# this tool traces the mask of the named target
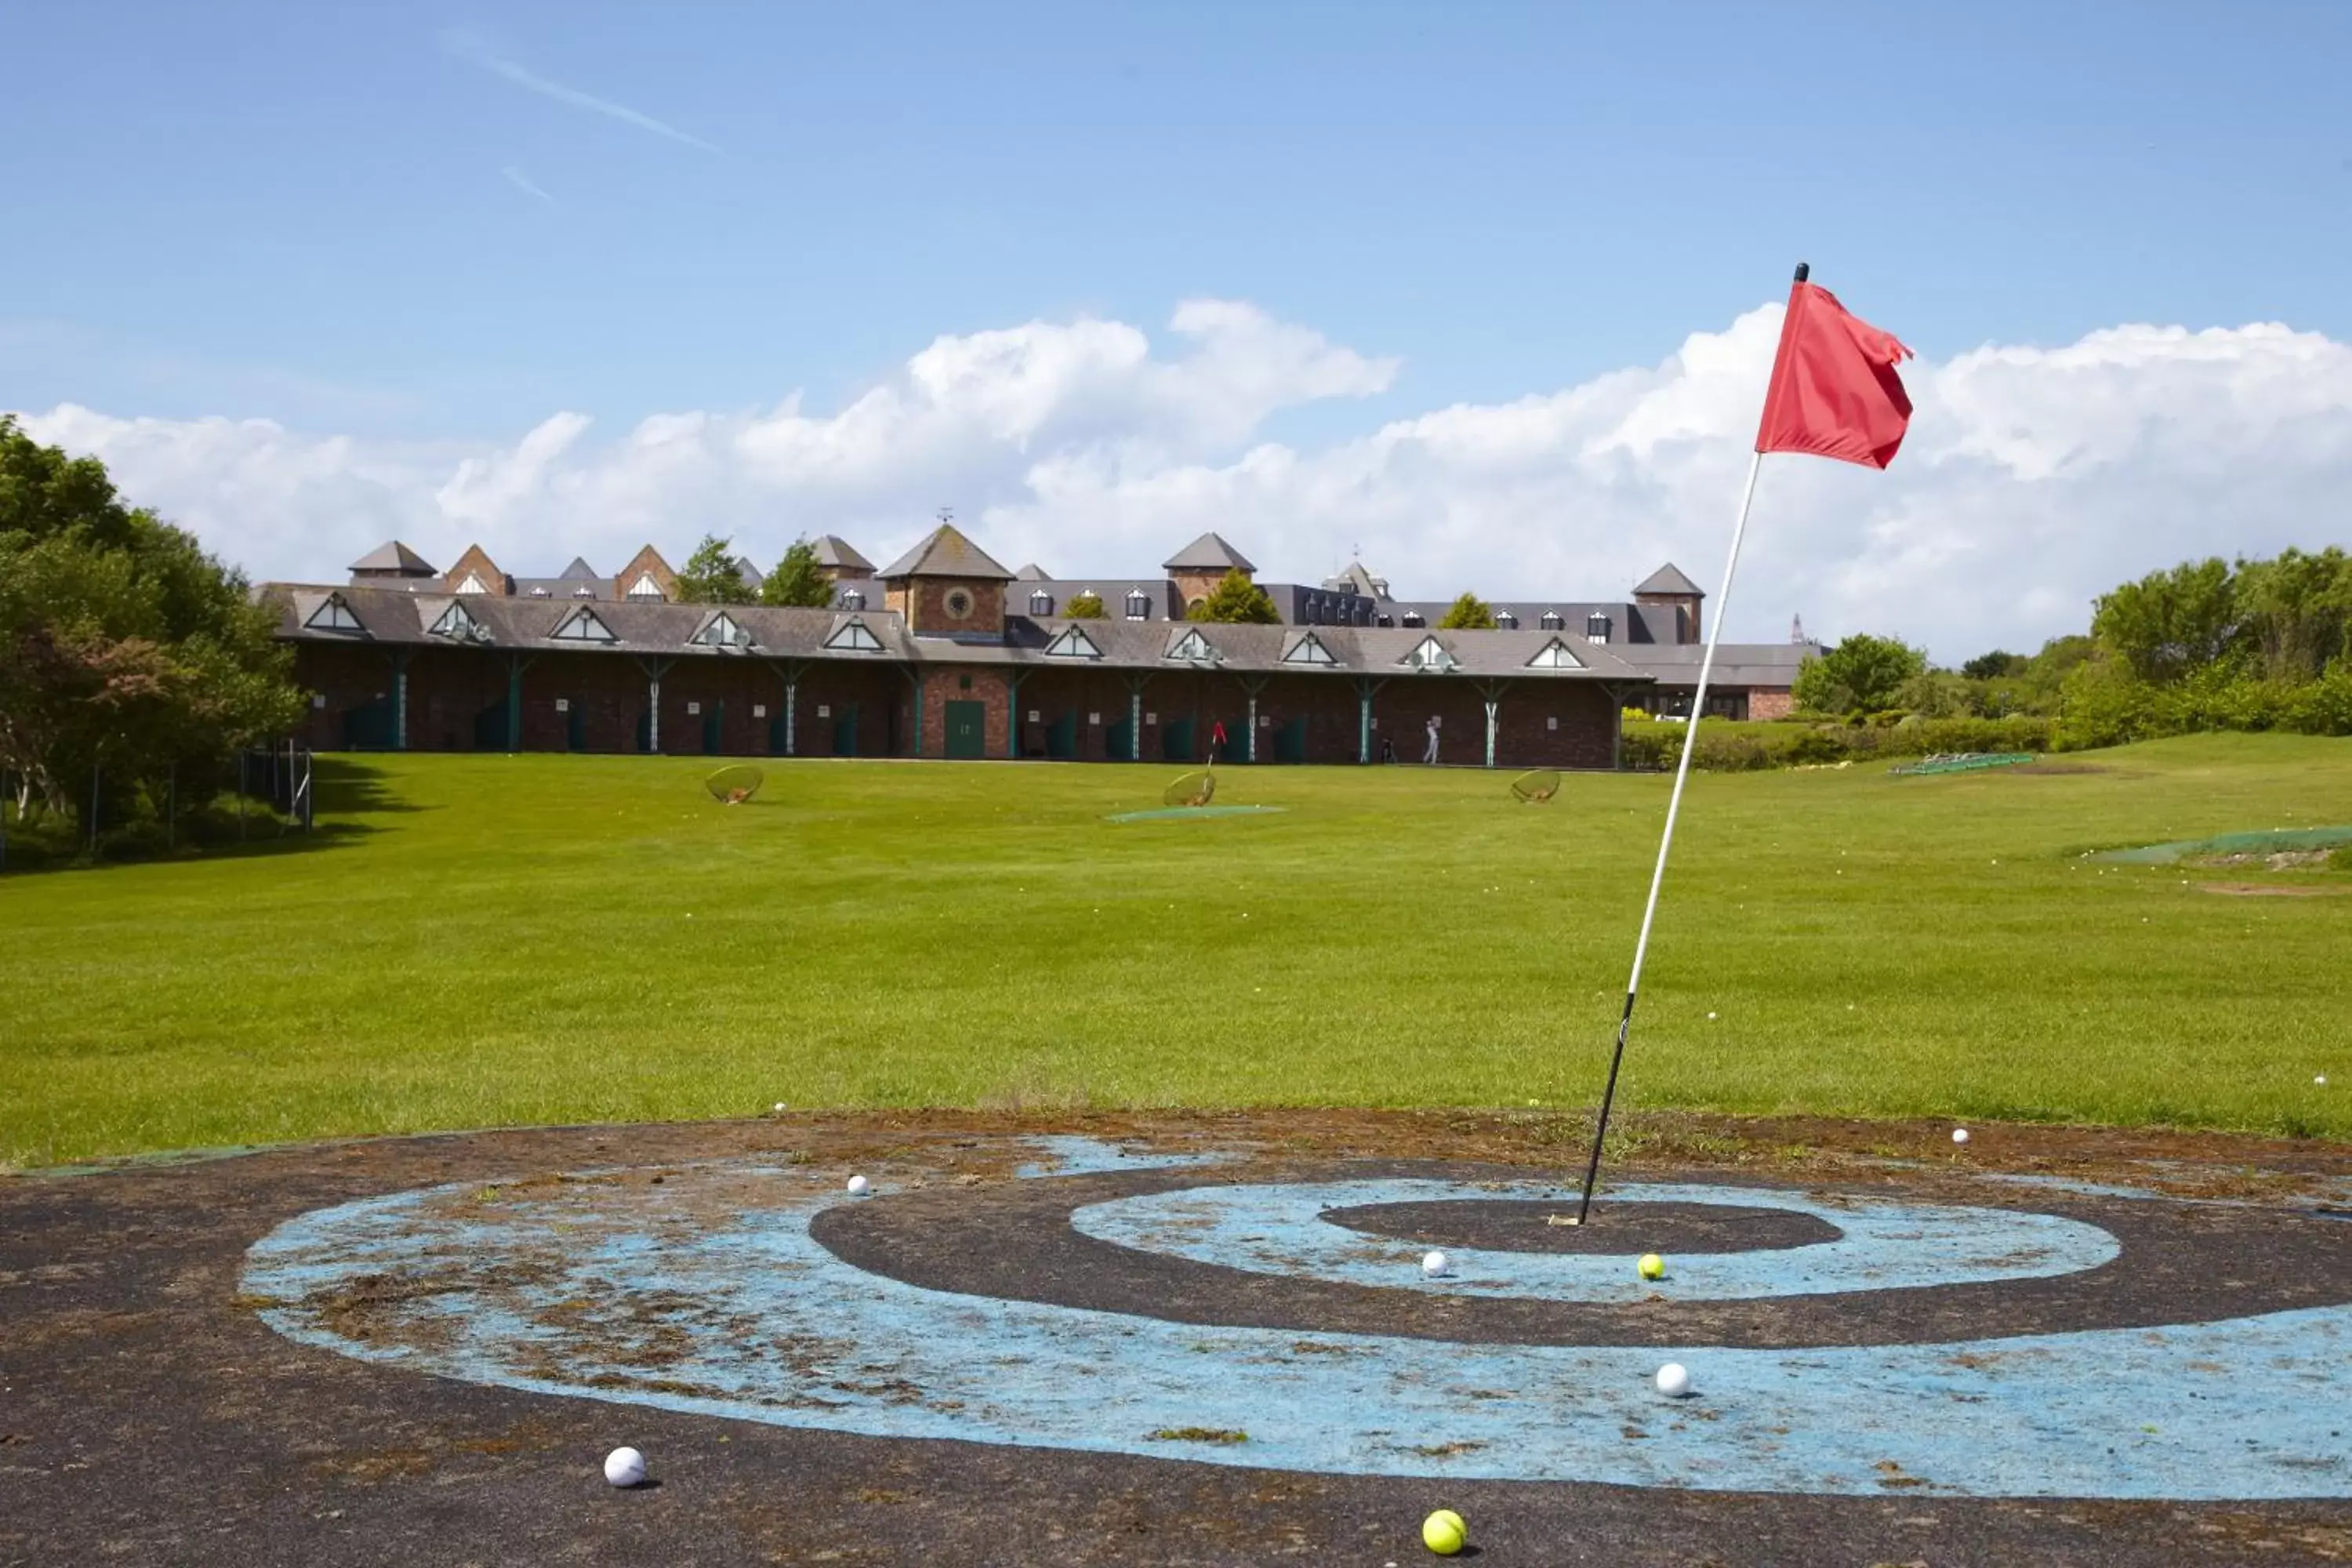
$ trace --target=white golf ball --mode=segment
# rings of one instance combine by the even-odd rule
[[[787,1103],[782,1101],[773,1103],[772,1110],[773,1113],[783,1113],[787,1109]]]
[[[642,1484],[646,1477],[646,1460],[640,1451],[631,1447],[622,1447],[612,1451],[604,1461],[604,1474],[609,1484],[617,1488],[631,1488]]]
[[[1449,1260],[1443,1251],[1433,1250],[1425,1254],[1422,1261],[1422,1268],[1425,1277],[1434,1279],[1444,1276],[1449,1270]]]
[[[2326,1085],[2327,1080],[2325,1075],[2318,1075],[2314,1079],[2315,1085],[2323,1087]]]
[[[1655,1387],[1662,1395],[1671,1398],[1681,1398],[1691,1393],[1691,1380],[1689,1373],[1681,1363],[1668,1363],[1660,1367],[1654,1377]]]
[[[1951,1135],[1952,1142],[1956,1144],[1966,1144],[1969,1140],[1970,1135],[1968,1130],[1964,1128],[1955,1128]]]
[[[860,1174],[850,1177],[846,1184],[846,1190],[852,1196],[866,1196],[871,1184],[866,1176]]]

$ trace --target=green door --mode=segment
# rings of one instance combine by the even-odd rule
[[[1137,761],[1135,746],[1136,741],[1135,728],[1129,719],[1121,718],[1108,728],[1106,755],[1110,761]]]
[[[391,750],[395,738],[395,727],[392,699],[385,695],[343,714],[343,748],[350,751]]]
[[[837,707],[834,726],[834,750],[835,755],[845,757],[858,756],[859,705],[854,701]]]
[[[1190,717],[1171,719],[1163,729],[1164,758],[1171,762],[1189,762],[1193,760],[1193,742],[1194,722]]]
[[[504,752],[509,742],[507,705],[503,700],[477,712],[473,723],[474,750],[487,752]]]
[[[781,756],[787,754],[788,730],[786,718],[782,710],[777,710],[771,719],[768,729],[767,750],[771,756]]]
[[[1275,754],[1276,762],[1294,763],[1305,763],[1307,741],[1305,718],[1301,716],[1290,720],[1276,731]]]
[[[984,742],[985,704],[980,701],[951,700],[946,703],[945,722],[946,756],[951,760],[978,760],[985,756]]]
[[[574,753],[586,750],[585,741],[584,709],[577,698],[570,701],[567,713],[566,738],[567,749]]]
[[[1076,710],[1066,710],[1057,717],[1048,728],[1046,741],[1047,757],[1052,760],[1070,760],[1076,755],[1076,735],[1077,717]]]
[[[642,753],[652,752],[652,739],[651,709],[641,710],[636,722],[635,732],[635,743],[637,751]]]
[[[703,719],[702,731],[702,748],[705,754],[718,754],[723,750],[724,737],[724,701],[711,703]]]

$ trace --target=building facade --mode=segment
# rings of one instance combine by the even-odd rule
[[[945,523],[879,572],[846,542],[826,535],[821,552],[835,601],[823,609],[680,604],[675,573],[649,544],[611,577],[577,560],[554,579],[509,576],[477,546],[443,573],[395,541],[360,561],[346,586],[266,585],[312,700],[303,739],[318,749],[562,751],[745,756],[877,756],[1247,763],[1358,763],[1422,759],[1434,721],[1441,762],[1509,768],[1617,766],[1622,710],[1686,711],[1698,665],[1701,590],[1667,566],[1621,604],[1496,601],[1497,630],[1443,630],[1444,605],[1401,602],[1360,564],[1321,585],[1266,584],[1282,625],[1191,624],[1183,611],[1249,561],[1215,534],[1202,535],[1145,579],[1055,579],[1032,566],[1010,573],[951,524]],[[1785,710],[1797,664],[1811,644],[1722,647],[1709,711],[1759,717]],[[1060,614],[1082,592],[1102,600],[1102,619]]]

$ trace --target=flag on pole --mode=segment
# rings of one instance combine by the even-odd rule
[[[1912,406],[1895,366],[1912,353],[1894,336],[1848,313],[1831,292],[1801,279],[1792,284],[1755,450],[1817,455],[1883,469],[1892,461],[1906,432]]]

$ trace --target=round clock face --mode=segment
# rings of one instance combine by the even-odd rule
[[[962,587],[956,587],[949,590],[944,596],[943,606],[949,616],[958,619],[968,618],[974,609],[974,598],[970,590]]]

